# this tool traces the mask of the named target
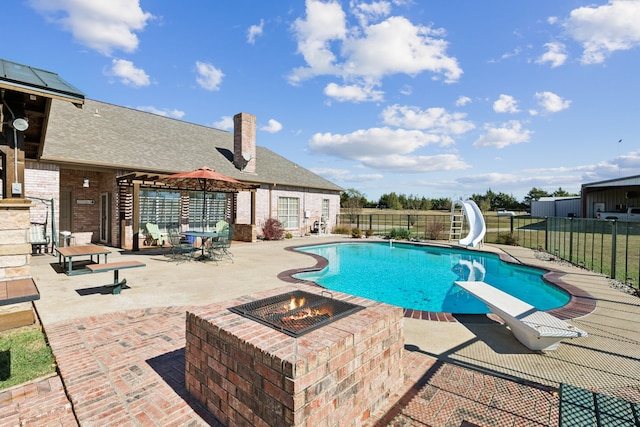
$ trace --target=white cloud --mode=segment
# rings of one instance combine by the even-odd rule
[[[382,113],[384,123],[399,127],[424,130],[428,130],[435,133],[447,135],[450,134],[459,135],[467,132],[475,128],[474,124],[465,120],[466,113],[449,113],[443,108],[429,108],[423,111],[417,107],[409,106],[401,106],[396,104],[385,108]]]
[[[210,64],[197,61],[196,63],[196,67],[198,75],[196,81],[203,89],[211,91],[216,91],[220,89],[220,85],[224,76],[221,70]]]
[[[442,78],[448,83],[457,81],[463,73],[456,59],[447,54],[448,43],[441,37],[444,31],[421,25],[415,25],[406,18],[398,16],[391,16],[380,22],[369,24],[370,20],[381,19],[390,13],[388,2],[364,3],[357,4],[350,10],[355,11],[359,24],[349,25],[346,14],[339,3],[335,1],[323,2],[316,0],[306,0],[306,16],[295,21],[292,28],[298,43],[298,51],[303,57],[306,65],[292,70],[289,76],[289,82],[294,85],[316,76],[327,75],[343,78],[345,88],[353,85],[353,81],[365,81],[369,87],[379,86],[386,75],[403,74],[414,76],[424,72],[431,72],[435,78]],[[336,95],[343,95],[343,91],[336,91]]]
[[[494,111],[498,113],[514,113],[519,112],[517,105],[517,101],[511,96],[503,94],[499,95],[499,99],[494,102],[493,107]]]
[[[29,0],[29,4],[49,21],[60,25],[65,30],[71,33],[77,42],[105,55],[111,55],[111,51],[118,50],[132,52],[137,49],[139,42],[136,32],[140,32],[153,17],[150,13],[142,11],[138,0],[112,0],[106,1],[84,0]]]
[[[534,95],[538,99],[538,103],[546,112],[551,113],[559,112],[570,107],[571,101],[562,99],[559,95],[546,91],[544,92],[538,92]]]
[[[384,127],[355,131],[349,134],[318,133],[313,135],[309,143],[310,149],[315,152],[334,156],[345,159],[358,160],[365,158],[383,157],[396,154],[408,154],[421,147],[439,142],[440,138],[417,130],[392,129]]]
[[[232,117],[230,116],[222,116],[220,121],[215,122],[213,123],[213,127],[223,130],[233,130],[234,126],[234,122]]]
[[[373,86],[364,84],[360,85],[356,84],[346,85],[341,86],[335,83],[329,83],[324,90],[325,95],[339,102],[344,102],[346,101],[353,102],[382,101],[384,93],[382,91],[374,90]]]
[[[248,31],[247,32],[247,42],[251,44],[254,44],[257,36],[261,36],[263,33],[264,21],[262,18],[259,25],[254,25],[250,26]]]
[[[503,124],[499,127],[493,127],[490,125],[485,125],[485,133],[478,138],[472,145],[476,147],[488,147],[503,148],[512,145],[528,142],[532,133],[531,131],[524,129],[519,121],[513,120]]]
[[[353,5],[351,11],[357,18],[361,26],[366,26],[370,20],[376,20],[389,15],[391,12],[391,4],[387,1],[375,1],[370,3],[361,2]]]
[[[181,119],[185,114],[185,112],[180,110],[174,109],[173,110],[167,109],[159,109],[153,106],[139,106],[135,109],[142,111],[148,112],[154,114],[166,117],[176,118],[177,119]]]
[[[466,96],[461,96],[456,100],[455,105],[461,107],[459,106],[464,106],[472,102],[471,98]]]
[[[150,77],[141,69],[134,66],[133,62],[121,59],[113,59],[110,74],[119,78],[123,84],[135,87],[150,86]]]
[[[538,58],[535,62],[542,64],[549,63],[552,69],[553,68],[563,65],[568,57],[566,53],[566,47],[563,43],[555,42],[549,42],[544,45],[548,50]]]
[[[352,182],[367,182],[379,180],[384,178],[384,175],[376,173],[366,174],[357,174],[352,171],[353,170],[347,169],[319,168],[312,168],[311,171],[331,181]]]
[[[309,143],[310,150],[315,153],[324,154],[342,159],[360,162],[362,166],[378,170],[402,173],[409,173],[467,169],[469,165],[456,154],[418,155],[413,153],[417,150],[428,145],[443,141],[442,137],[417,130],[392,129],[384,127],[355,131],[349,134],[342,134],[320,133],[313,135]]]
[[[365,166],[388,172],[401,173],[420,173],[442,171],[446,171],[463,170],[472,167],[468,164],[456,154],[445,154],[428,156],[422,155],[416,156],[412,156],[393,154],[383,158],[379,157],[374,158],[367,157],[360,160]]]
[[[260,130],[270,133],[276,133],[282,130],[283,127],[281,123],[273,119],[269,119],[268,121],[268,125],[266,126],[261,127]]]
[[[582,44],[583,50],[581,61],[586,64],[593,64],[602,63],[608,56],[617,51],[624,50],[629,50],[640,46],[640,1],[634,0],[609,0],[607,4],[599,6],[586,6],[572,10],[569,17],[563,21],[563,26],[571,37],[576,41]]]

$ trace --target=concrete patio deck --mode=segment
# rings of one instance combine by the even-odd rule
[[[283,271],[316,265],[313,258],[283,249],[288,246],[343,240],[336,236],[232,245],[235,262],[177,264],[157,252],[128,253],[115,250],[108,260],[138,259],[148,267],[122,271],[130,286],[119,295],[107,294],[102,286],[112,280],[110,273],[67,276],[58,272],[57,258],[45,255],[32,258],[32,274],[42,295],[35,305],[58,364],[60,374],[0,392],[0,425],[80,425],[85,426],[220,425],[203,407],[191,399],[184,389],[184,361],[185,311],[190,308],[285,285],[277,276]],[[535,353],[521,345],[504,325],[486,316],[456,316],[452,323],[405,318],[405,387],[383,413],[375,414],[363,425],[422,426],[555,426],[558,422],[558,387],[562,382],[611,395],[640,404],[640,299],[611,288],[606,278],[583,269],[539,260],[530,249],[491,245],[483,249],[504,252],[525,263],[564,271],[563,280],[590,294],[598,302],[594,312],[569,322],[590,333],[586,338],[563,342],[555,352]]]

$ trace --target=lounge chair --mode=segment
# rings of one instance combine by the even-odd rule
[[[168,241],[168,237],[165,233],[161,233],[157,224],[151,223],[147,223],[145,227],[150,238],[150,243],[162,247],[164,246],[165,241]]]
[[[482,281],[455,281],[456,284],[486,304],[493,313],[501,317],[509,327],[516,338],[529,349],[542,351],[555,350],[562,339],[569,338],[586,337],[587,333],[548,313],[538,310],[531,305]]]

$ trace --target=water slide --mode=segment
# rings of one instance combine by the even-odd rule
[[[475,247],[482,241],[486,233],[486,226],[483,215],[476,203],[472,200],[461,201],[463,200],[455,202],[461,204],[469,225],[469,234],[465,237],[459,240],[460,245]]]

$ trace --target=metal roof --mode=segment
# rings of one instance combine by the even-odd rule
[[[9,89],[27,93],[70,101],[77,106],[81,106],[84,102],[84,94],[76,88],[61,78],[55,73],[25,65],[20,64],[2,59],[0,59],[0,88]]]
[[[583,188],[608,187],[640,186],[640,175],[635,175],[637,176],[632,176],[613,179],[596,182],[582,184]]]

